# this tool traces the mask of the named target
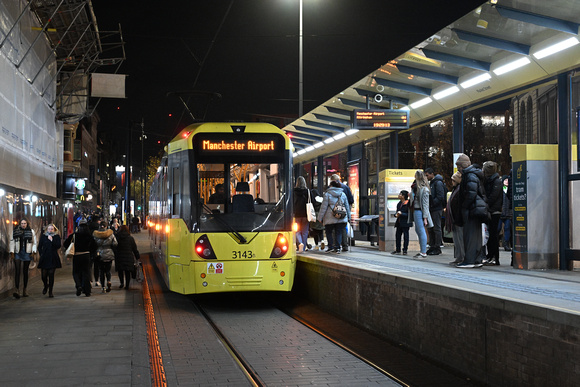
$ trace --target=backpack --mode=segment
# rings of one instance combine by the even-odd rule
[[[346,207],[344,205],[341,199],[342,195],[340,196],[332,209],[332,213],[334,217],[338,219],[342,219],[346,217],[347,213]]]

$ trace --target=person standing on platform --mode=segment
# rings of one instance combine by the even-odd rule
[[[53,298],[54,277],[56,268],[62,268],[61,260],[59,254],[59,249],[62,245],[62,241],[57,228],[54,224],[49,224],[46,229],[46,231],[40,238],[38,250],[40,256],[38,266],[41,271],[41,277],[44,285],[42,293],[44,296],[48,292],[50,298]]]
[[[73,278],[75,282],[76,291],[76,295],[80,296],[83,291],[86,297],[91,296],[91,257],[96,253],[97,245],[89,230],[87,220],[83,218],[79,222],[78,230],[67,238],[63,244],[63,246],[66,250],[73,242],[75,251],[73,258]]]
[[[409,223],[408,205],[409,201],[409,191],[403,190],[398,194],[399,203],[397,203],[397,211],[395,215],[397,219],[395,223],[396,233],[396,249],[391,254],[401,254],[401,237],[403,237],[403,245],[402,254],[407,256],[407,252],[409,243],[409,230],[413,223]]]
[[[296,245],[298,253],[308,250],[308,245],[307,240],[309,232],[309,224],[306,211],[306,205],[310,196],[311,202],[313,198],[308,189],[304,177],[300,176],[296,180],[296,185],[293,191],[293,199],[294,217],[298,227],[296,238]]]
[[[460,199],[463,224],[464,258],[463,262],[456,265],[459,268],[474,268],[483,266],[480,255],[482,247],[482,221],[480,217],[474,216],[478,210],[487,211],[487,206],[480,193],[484,191],[482,186],[484,177],[482,171],[471,163],[469,157],[462,153],[455,162],[458,170],[462,176],[460,187]]]
[[[483,165],[483,172],[485,180],[484,185],[488,207],[491,218],[488,224],[489,239],[487,245],[487,252],[486,259],[483,263],[486,265],[499,265],[499,233],[498,228],[502,212],[503,200],[503,184],[497,172],[497,163],[490,161],[486,161]]]
[[[445,228],[447,232],[452,232],[453,236],[454,250],[454,261],[450,262],[451,265],[460,264],[464,259],[463,227],[463,223],[461,211],[460,192],[461,174],[457,172],[451,177],[453,188],[446,207]]]
[[[119,289],[124,287],[127,291],[130,286],[130,280],[135,270],[135,265],[140,258],[140,255],[133,237],[131,236],[129,228],[127,225],[123,225],[116,236],[118,244],[114,250],[115,254],[115,266],[120,282]]]
[[[23,218],[18,226],[13,230],[12,237],[9,243],[9,250],[11,258],[14,259],[15,267],[15,288],[13,293],[13,297],[19,299],[20,297],[19,287],[20,283],[20,274],[22,271],[23,283],[22,297],[28,297],[27,291],[29,268],[30,264],[33,259],[32,254],[36,254],[37,243],[35,231],[32,230],[27,219]]]
[[[323,199],[317,219],[324,224],[327,236],[328,248],[326,252],[340,253],[342,241],[342,228],[346,229],[346,224],[350,219],[350,207],[345,193],[341,186],[339,181],[331,180],[330,185],[323,197]],[[334,211],[338,201],[346,209],[346,213],[344,217],[335,216]]]
[[[512,203],[510,195],[508,195],[508,190],[510,185],[511,177],[511,170],[509,175],[505,175],[502,177],[503,187],[503,197],[502,212],[498,226],[498,232],[499,234],[503,225],[503,246],[505,251],[511,251],[511,234],[512,212]]]
[[[98,262],[99,262],[100,281],[103,293],[111,291],[111,273],[112,263],[115,257],[113,249],[118,244],[112,229],[107,229],[107,224],[104,220],[100,222],[99,229],[93,232],[93,236],[98,246],[97,249]],[[107,285],[105,288],[105,277],[107,281]]]
[[[331,181],[335,181],[339,183],[344,192],[346,196],[349,207],[351,207],[354,203],[354,198],[352,192],[347,184],[341,182],[339,174],[333,174],[330,179]],[[341,230],[342,240],[341,245],[342,243],[342,251],[347,252],[349,247],[348,246],[347,225],[345,222],[344,229],[345,230]]]
[[[421,260],[427,258],[427,234],[426,229],[433,227],[433,222],[430,213],[429,205],[430,187],[427,179],[423,171],[417,170],[415,174],[415,181],[412,186],[411,202],[412,214],[415,225],[415,230],[418,236],[421,251],[412,258]]]
[[[446,189],[443,177],[439,174],[435,174],[434,168],[425,168],[425,175],[429,181],[430,186],[429,209],[433,223],[433,227],[428,230],[430,247],[427,252],[428,255],[441,255],[441,247],[443,243],[441,222],[446,200]]]
[[[322,249],[323,251],[325,247],[323,233],[324,235],[324,225],[320,221],[316,220],[316,221],[310,223],[310,235],[314,240],[315,247],[312,249],[317,250]],[[319,193],[317,189],[311,189],[311,195],[312,201],[317,217],[320,211],[321,204],[323,200]]]

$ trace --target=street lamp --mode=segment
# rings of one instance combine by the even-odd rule
[[[303,0],[299,0],[299,118],[303,116]]]

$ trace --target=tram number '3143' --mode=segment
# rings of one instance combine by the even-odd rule
[[[235,259],[251,259],[255,257],[255,254],[251,251],[232,251],[232,258]]]

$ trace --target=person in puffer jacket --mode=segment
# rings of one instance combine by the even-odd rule
[[[324,224],[327,236],[328,244],[328,248],[326,252],[340,253],[342,241],[342,230],[350,220],[350,207],[345,193],[341,186],[340,182],[332,181],[331,182],[329,187],[323,196],[323,199],[317,219]],[[341,202],[346,210],[346,215],[343,219],[336,218],[333,214],[333,210],[338,201]]]
[[[482,246],[482,221],[469,214],[475,209],[476,203],[476,198],[483,189],[483,181],[484,177],[482,171],[474,165],[471,165],[471,161],[467,155],[461,153],[456,162],[457,169],[462,175],[460,187],[460,194],[461,210],[463,222],[463,232],[465,253],[463,262],[456,265],[459,268],[472,268],[484,266],[480,257]]]
[[[100,283],[101,283],[103,293],[111,291],[111,273],[112,263],[115,258],[113,247],[117,246],[118,243],[112,229],[107,229],[107,224],[104,220],[99,223],[99,229],[93,232],[93,236],[97,245],[97,254],[99,258]],[[105,289],[105,276],[107,280],[107,285]]]

